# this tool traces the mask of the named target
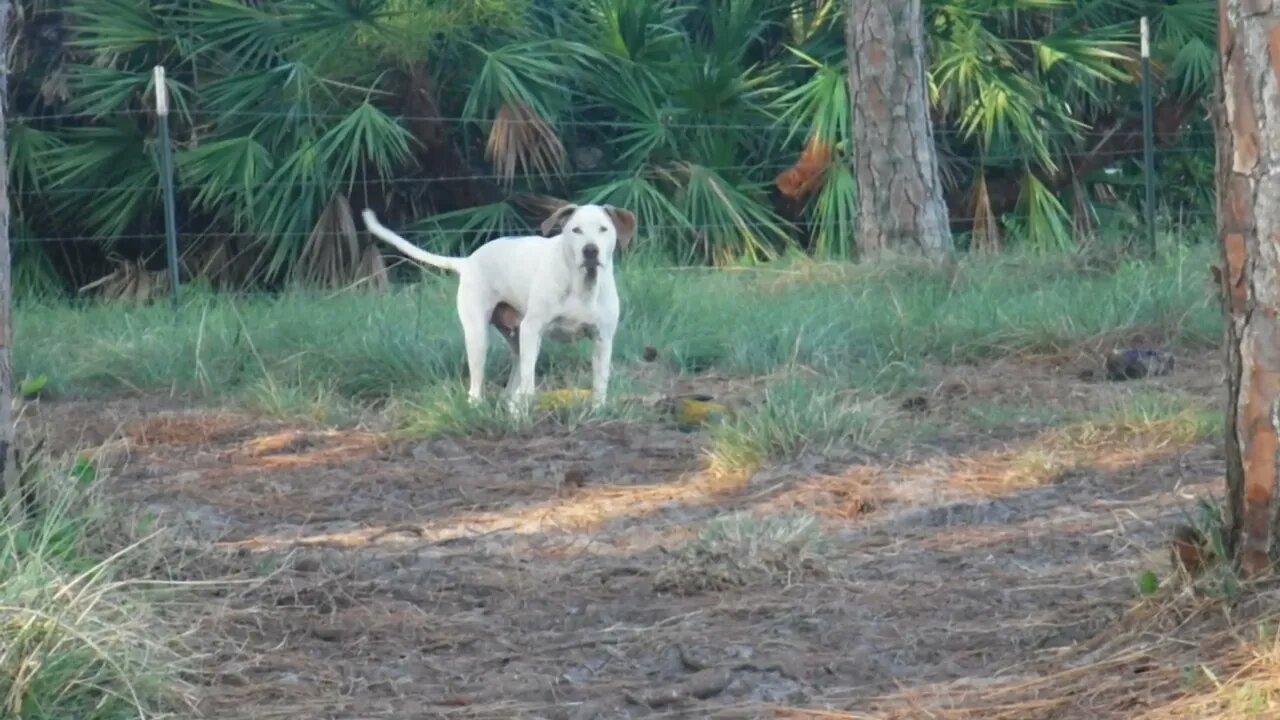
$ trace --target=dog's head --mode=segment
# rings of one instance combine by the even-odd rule
[[[608,205],[577,205],[569,204],[558,209],[541,224],[543,235],[551,235],[557,228],[561,228],[560,234],[565,244],[567,258],[573,267],[580,267],[585,271],[588,281],[594,281],[598,270],[611,262],[616,246],[626,250],[637,229],[637,218],[630,211]]]

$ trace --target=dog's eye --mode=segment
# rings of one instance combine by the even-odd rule
[[[576,234],[582,234],[582,230],[581,227],[573,227],[571,231]]]
[[[607,230],[604,226],[600,226],[602,227],[599,227],[598,232],[603,233],[607,232]]]

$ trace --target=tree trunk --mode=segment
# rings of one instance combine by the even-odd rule
[[[850,92],[853,108],[853,147],[859,203],[857,246],[862,257],[873,258],[887,252],[921,254],[935,258],[950,253],[952,243],[930,120],[921,0],[850,0],[846,38],[850,67]]]
[[[16,481],[18,475],[12,461],[14,448],[14,429],[12,419],[13,368],[11,363],[12,329],[11,302],[11,280],[12,258],[9,234],[10,208],[8,192],[9,178],[7,140],[8,74],[12,30],[11,23],[11,1],[0,0],[0,483],[11,501],[7,505],[11,508],[20,508],[23,503]]]
[[[1280,120],[1280,5],[1267,0],[1219,0],[1220,61],[1217,158],[1218,213],[1223,265],[1216,269],[1224,307],[1228,394],[1226,426],[1227,500],[1225,516],[1228,548],[1248,576],[1266,571],[1277,554],[1277,513],[1276,496],[1280,384],[1280,203],[1280,132],[1275,129]]]

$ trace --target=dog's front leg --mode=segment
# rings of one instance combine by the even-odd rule
[[[600,409],[605,404],[611,368],[613,335],[610,331],[598,335],[595,339],[593,345],[592,364],[593,386],[593,405],[595,409]]]
[[[519,365],[519,378],[510,400],[513,409],[525,408],[535,391],[535,369],[538,356],[544,324],[535,318],[525,317],[519,328],[519,354],[516,360]]]

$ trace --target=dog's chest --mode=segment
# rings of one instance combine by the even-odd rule
[[[594,340],[598,335],[598,328],[596,324],[595,304],[571,298],[560,310],[545,327],[544,335],[549,339],[560,342],[572,342],[584,339]]]
[[[584,339],[596,339],[598,332],[595,323],[584,323],[558,318],[547,325],[545,334],[548,339],[559,342],[573,342]]]

